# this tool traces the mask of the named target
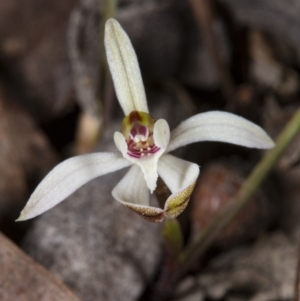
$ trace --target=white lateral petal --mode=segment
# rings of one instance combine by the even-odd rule
[[[114,19],[110,19],[106,22],[105,31],[105,45],[108,63],[112,76],[117,96],[125,115],[127,115],[132,111],[140,111],[148,113],[148,109],[144,87],[136,55],[129,38],[118,22]]]
[[[121,157],[121,155],[116,153],[94,153],[71,158],[59,164],[46,176],[33,193],[22,212],[18,220],[25,220],[39,215],[53,207],[62,201],[76,190],[91,180],[102,175],[124,168],[132,164],[129,161]]]
[[[122,153],[123,157],[126,157],[127,152],[128,148],[126,141],[126,140],[123,134],[119,132],[115,132],[114,135],[114,141],[116,146],[121,153]]]
[[[127,173],[115,187],[112,191],[113,197],[118,201],[122,203],[131,203],[140,205],[144,205],[149,206],[149,191],[147,186],[140,168],[134,164]]]
[[[170,139],[170,131],[169,126],[166,120],[162,119],[160,119],[155,122],[153,130],[153,137],[155,145],[165,150],[166,149]]]
[[[195,186],[199,173],[199,167],[197,164],[186,161],[173,156],[168,154],[161,156],[159,161],[158,168],[158,172],[160,176],[164,181],[171,191],[172,195],[168,198],[165,204],[165,216],[171,218],[178,216],[186,207],[189,201],[192,192]]]
[[[167,150],[169,152],[177,148],[191,143],[203,141],[217,141],[230,143],[248,147],[265,149],[273,147],[274,143],[262,128],[243,118],[230,113],[217,111],[198,114],[187,119],[172,131],[170,141]]]
[[[112,194],[115,199],[128,208],[136,212],[142,217],[147,220],[153,222],[159,222],[163,220],[164,216],[164,211],[159,208],[149,206],[149,191],[145,181],[142,173],[139,167],[135,165],[133,165],[128,172],[112,191]]]

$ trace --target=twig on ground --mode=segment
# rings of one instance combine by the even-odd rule
[[[236,90],[234,82],[227,67],[222,58],[220,54],[213,30],[213,21],[212,10],[210,0],[189,0],[190,5],[194,14],[200,30],[202,32],[204,40],[212,58],[219,75],[221,83],[221,88],[224,95],[227,100],[228,104],[233,103],[235,98],[235,92]]]

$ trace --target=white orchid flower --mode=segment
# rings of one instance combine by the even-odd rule
[[[202,141],[220,141],[249,147],[266,149],[274,146],[273,141],[260,127],[238,116],[225,112],[215,111],[196,115],[183,122],[170,133],[167,121],[163,119],[155,120],[149,113],[143,84],[137,58],[129,38],[116,20],[111,19],[106,22],[105,33],[105,44],[108,62],[114,83],[117,96],[125,115],[122,125],[122,131],[114,133],[114,140],[119,152],[115,153],[98,153],[83,155],[71,158],[58,165],[46,176],[33,193],[18,220],[25,220],[41,214],[59,203],[87,182],[95,178],[126,167],[131,166],[128,172],[112,191],[113,197],[122,204],[138,213],[141,217],[153,222],[161,222],[165,217],[173,218],[179,215],[187,205],[199,174],[199,169],[198,165],[178,158],[168,153],[180,147],[192,143]],[[153,207],[149,205],[149,190],[152,194],[156,187],[158,176],[160,176],[171,191],[171,195],[165,202],[164,208]]]

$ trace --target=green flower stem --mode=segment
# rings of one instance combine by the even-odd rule
[[[161,267],[160,273],[158,278],[154,286],[150,295],[147,300],[152,301],[162,300],[166,300],[169,295],[173,290],[173,285],[176,280],[175,276],[178,268],[178,262],[180,253],[182,249],[183,243],[183,238],[181,228],[179,223],[177,219],[165,219],[164,222],[162,233],[164,239],[165,247],[165,255]]]
[[[180,224],[177,219],[165,219],[162,231],[162,234],[164,239],[168,254],[177,261],[180,253],[182,251],[183,243],[183,237]],[[157,183],[157,187],[155,191],[156,196],[159,203],[162,208],[163,208],[166,201],[171,194],[169,189],[164,182],[161,177],[158,177]]]
[[[276,146],[267,153],[257,165],[249,176],[236,196],[232,200],[201,233],[196,239],[195,242],[185,249],[180,256],[178,278],[188,271],[197,260],[212,244],[222,231],[247,204],[255,192],[266,178],[269,173],[278,161],[280,157],[291,143],[295,137],[300,131],[300,109],[298,109],[292,118],[281,132],[276,142]]]
[[[163,231],[163,235],[167,249],[169,254],[173,259],[177,261],[179,255],[182,249],[183,243],[183,238],[181,228],[179,223],[177,219],[166,219],[164,223]]]
[[[164,258],[161,267],[160,273],[155,285],[150,296],[149,301],[156,300],[165,300],[166,298],[172,290],[175,279],[176,272],[178,268],[179,256],[183,246],[183,237],[180,224],[177,219],[165,219],[162,230],[162,235],[164,240],[165,252]],[[159,203],[163,209],[166,199],[172,194],[169,189],[164,182],[160,176],[157,182],[157,187],[155,191],[156,196]]]

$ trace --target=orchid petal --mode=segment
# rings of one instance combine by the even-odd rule
[[[126,174],[121,180],[114,188],[112,192],[113,197],[117,199],[121,203],[130,203],[140,205],[149,206],[149,192],[141,171],[139,167],[135,165],[133,165]]]
[[[154,154],[138,159],[134,159],[135,164],[136,164],[140,167],[142,171],[147,185],[151,193],[155,190],[157,183],[158,174],[157,173],[157,168],[158,160],[162,154],[164,152],[160,150]]]
[[[139,167],[134,164],[127,173],[117,185],[112,192],[113,197],[122,204],[127,207],[139,214],[140,216],[149,221],[155,222],[159,222],[163,220],[164,216],[163,210],[159,208],[149,206],[149,193],[148,188],[145,181],[142,173]]]
[[[122,154],[125,159],[127,155],[127,153],[128,147],[126,141],[126,140],[123,134],[119,132],[115,132],[114,135],[114,140],[115,144],[118,149]]]
[[[155,122],[153,130],[153,136],[154,142],[156,146],[165,150],[166,149],[170,139],[170,131],[169,126],[166,120],[162,119],[160,119]]]
[[[273,147],[274,143],[262,128],[243,118],[230,113],[217,111],[211,111],[213,112],[201,113],[189,118],[183,122],[176,128],[172,132],[170,142],[167,149],[168,152],[172,151],[180,147],[191,143],[203,141],[217,141],[230,143],[248,147],[265,149]]]
[[[109,19],[106,23],[105,30],[105,44],[108,63],[112,76],[117,96],[125,115],[127,115],[133,111],[140,111],[148,113],[148,109],[144,87],[138,63],[137,57],[128,36],[117,21],[113,19]]]
[[[174,218],[180,214],[184,210],[188,204],[191,195],[195,186],[199,173],[199,169],[198,165],[178,158],[168,154],[161,156],[159,161],[158,168],[158,172],[160,176],[164,181],[169,188],[172,194],[167,200],[165,204],[165,216],[170,218]]]
[[[119,154],[111,153],[94,153],[71,158],[57,165],[44,179],[38,186],[29,199],[18,220],[26,220],[39,215],[53,207],[62,201],[76,190],[91,180],[95,178],[131,165],[129,161],[123,158]]]

